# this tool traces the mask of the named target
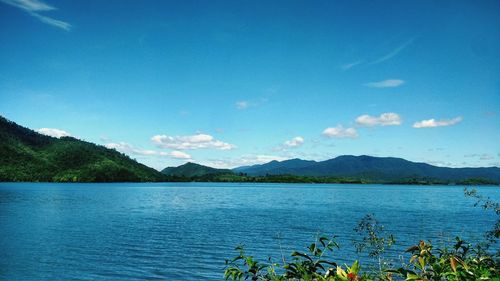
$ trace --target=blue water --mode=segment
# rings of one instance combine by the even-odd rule
[[[496,218],[494,214],[472,206],[474,201],[463,196],[463,186],[348,185],[180,183],[144,184],[71,184],[0,183],[0,280],[222,280],[225,259],[235,256],[234,246],[245,244],[248,253],[264,259],[270,255],[277,256],[282,250],[286,255],[293,249],[304,249],[318,233],[337,235],[342,248],[335,256],[336,261],[349,262],[356,258],[367,259],[354,253],[351,241],[357,237],[353,229],[364,214],[373,213],[385,226],[387,231],[396,234],[397,246],[386,254],[395,259],[402,250],[422,239],[429,239],[439,246],[450,241],[457,235],[471,239],[480,238],[492,225]],[[479,187],[480,192],[496,200],[500,199],[500,187]]]

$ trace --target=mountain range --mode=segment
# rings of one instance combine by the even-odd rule
[[[474,179],[490,182],[500,183],[500,168],[496,167],[478,168],[459,168],[439,167],[424,163],[412,162],[401,158],[387,157],[359,156],[346,155],[319,162],[315,161],[296,159],[281,161],[272,161],[265,164],[241,167],[232,170],[237,173],[242,173],[253,176],[277,175],[281,175],[285,174],[289,175],[319,177],[340,177],[362,179],[373,181],[388,182],[406,181],[412,179],[423,179],[447,182],[457,182]]]
[[[354,182],[381,183],[463,183],[500,184],[500,167],[476,168],[457,168],[439,167],[424,163],[418,163],[399,158],[390,157],[356,156],[346,155],[323,161],[293,159],[282,161],[273,161],[263,164],[239,167],[232,169],[218,169],[189,162],[177,167],[167,167],[160,172],[137,162],[126,155],[115,150],[71,137],[56,138],[40,134],[30,129],[23,127],[0,116],[0,181],[91,182],[130,182],[153,181],[227,181],[238,182],[242,181],[275,182]]]

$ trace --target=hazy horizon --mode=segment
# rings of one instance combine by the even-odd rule
[[[160,170],[168,166],[177,166],[188,161],[219,168],[230,168],[296,158],[320,161],[342,155],[365,155],[402,158],[412,161],[452,167],[500,167],[500,115],[500,1],[376,1],[110,1],[0,0],[0,114],[21,125],[52,136],[68,135],[116,149],[149,166]]]

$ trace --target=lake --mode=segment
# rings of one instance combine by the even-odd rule
[[[59,184],[35,183],[0,183],[0,280],[222,280],[225,259],[235,256],[234,247],[243,243],[248,253],[265,260],[269,255],[279,255],[281,247],[286,255],[293,249],[302,249],[313,241],[317,234],[337,235],[342,249],[334,255],[337,261],[349,263],[358,258],[370,262],[366,256],[356,254],[351,243],[357,236],[353,229],[364,215],[373,213],[389,233],[395,234],[397,245],[387,255],[397,259],[401,251],[423,239],[429,239],[438,246],[451,241],[457,235],[465,238],[476,239],[492,226],[496,218],[494,214],[473,206],[474,200],[463,195],[463,186],[350,185],[199,183],[171,183]],[[498,201],[500,197],[500,187],[479,187],[477,191]]]

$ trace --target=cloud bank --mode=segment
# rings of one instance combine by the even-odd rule
[[[185,152],[179,151],[164,152],[162,151],[150,150],[138,148],[128,143],[124,142],[113,142],[105,144],[105,147],[129,154],[145,156],[166,156],[177,159],[191,159],[191,156]]]
[[[212,136],[207,134],[195,134],[197,135],[179,136],[155,135],[150,139],[159,147],[164,148],[168,148],[178,150],[187,150],[206,149],[229,150],[233,149],[237,146],[228,143],[217,140]]]

